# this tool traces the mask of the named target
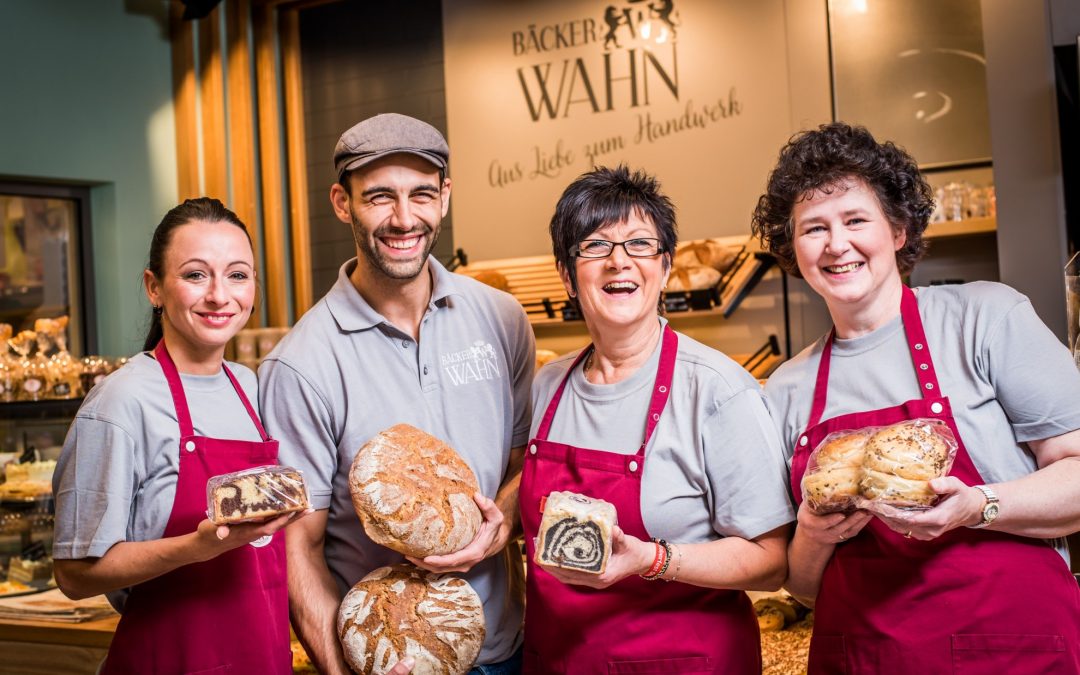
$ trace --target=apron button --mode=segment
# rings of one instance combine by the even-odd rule
[[[930,407],[931,411],[936,414],[940,414],[943,409],[943,405],[939,402],[933,402]]]
[[[934,389],[934,384],[929,382],[925,384],[925,388],[928,390],[930,390]]]
[[[196,448],[195,441],[190,440],[185,443],[185,450],[189,452],[194,452]]]
[[[537,453],[537,449],[535,445],[536,444],[532,444],[529,449],[530,453],[531,454],[535,455]]]
[[[806,436],[802,436],[799,442],[800,446],[806,446],[808,443],[808,439]]]
[[[663,385],[659,386],[658,390],[660,393],[664,393],[667,391],[667,387]]]
[[[927,370],[928,370],[929,365],[924,363],[919,365],[920,370],[926,371]]]
[[[919,343],[916,343],[913,347],[917,350],[922,350],[923,348],[923,344]]]
[[[630,461],[628,467],[630,472],[636,472],[638,468],[638,463],[634,460]]]

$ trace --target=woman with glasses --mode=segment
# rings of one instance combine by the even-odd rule
[[[672,330],[660,314],[661,292],[667,280],[676,243],[675,209],[652,176],[623,167],[595,169],[572,182],[559,201],[549,226],[557,265],[570,299],[579,307],[593,344],[546,365],[537,375],[533,386],[534,418],[520,488],[520,508],[528,556],[524,672],[760,673],[759,633],[754,612],[744,589],[776,590],[786,571],[785,546],[793,511],[786,493],[785,471],[778,437],[756,380],[724,355]],[[567,491],[614,504],[618,522],[611,535],[612,551],[603,574],[534,563],[543,500],[553,491]],[[572,558],[584,551],[570,542],[562,553]]]

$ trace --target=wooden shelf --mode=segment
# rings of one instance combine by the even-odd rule
[[[924,238],[929,239],[947,238],[987,234],[996,232],[996,218],[991,217],[975,218],[958,221],[944,221],[930,224],[924,234]]]

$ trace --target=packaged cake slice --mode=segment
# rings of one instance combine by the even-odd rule
[[[617,523],[617,514],[614,505],[606,501],[571,492],[556,491],[549,494],[542,505],[543,513],[538,535],[534,559],[537,564],[576,570],[596,574],[603,574],[611,554],[612,540],[612,529]]]
[[[310,502],[302,474],[299,470],[289,467],[273,465],[257,467],[210,478],[207,483],[208,518],[215,524],[228,524],[269,519],[277,516],[310,508]]]

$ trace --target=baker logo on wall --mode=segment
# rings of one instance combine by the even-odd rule
[[[454,386],[459,386],[470,383],[498,379],[501,375],[499,360],[495,350],[491,344],[477,339],[471,346],[465,349],[440,355],[441,366]]]
[[[650,105],[655,98],[679,101],[678,59],[676,39],[680,19],[673,0],[625,0],[621,3],[605,6],[599,19],[590,17],[543,25],[530,24],[525,30],[511,32],[514,57],[537,55],[548,56],[565,49],[594,47],[587,55],[549,59],[516,68],[524,104],[533,122],[543,119],[567,118],[572,114],[593,114],[623,108],[636,108]]]

